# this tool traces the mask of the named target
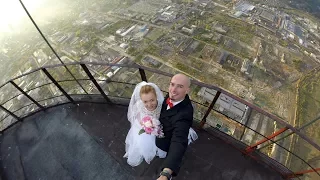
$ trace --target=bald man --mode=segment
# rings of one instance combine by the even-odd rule
[[[162,168],[161,166],[162,171],[159,176],[158,180],[170,180],[174,176],[178,174],[181,164],[182,159],[188,145],[188,138],[189,130],[192,125],[193,119],[193,108],[190,100],[188,95],[190,88],[190,79],[186,76],[182,74],[177,74],[171,78],[169,89],[169,93],[166,97],[164,103],[163,103],[159,120],[163,126],[164,138],[156,138],[156,144],[158,148],[168,153],[164,161]]]

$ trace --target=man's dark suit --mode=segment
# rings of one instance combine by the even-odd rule
[[[162,168],[170,168],[173,172],[173,176],[177,175],[181,166],[181,162],[185,152],[188,145],[188,138],[189,130],[192,125],[193,119],[193,108],[190,100],[188,95],[186,95],[185,99],[181,102],[170,109],[167,110],[167,106],[166,101],[163,102],[159,120],[163,126],[164,138],[156,138],[156,143],[157,147],[168,153],[162,166]],[[168,96],[164,99],[168,98]]]

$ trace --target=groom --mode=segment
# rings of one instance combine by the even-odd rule
[[[164,138],[157,138],[156,143],[157,147],[168,153],[161,168],[162,170],[158,179],[159,180],[170,180],[174,176],[178,174],[181,164],[182,159],[188,145],[188,138],[189,130],[192,125],[193,117],[193,108],[190,100],[188,94],[190,86],[190,79],[186,76],[182,74],[177,74],[172,77],[169,87],[169,95],[167,95],[162,106],[161,112],[159,120],[163,126]]]

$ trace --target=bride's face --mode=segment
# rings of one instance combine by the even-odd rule
[[[151,111],[155,109],[156,109],[157,105],[157,99],[155,94],[151,92],[147,93],[145,93],[141,94],[141,99],[144,104],[144,106],[145,106],[147,110]]]

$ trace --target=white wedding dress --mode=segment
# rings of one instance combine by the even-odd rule
[[[160,89],[155,84],[151,83],[141,82],[136,87],[131,98],[128,110],[128,119],[131,124],[131,127],[127,135],[125,142],[125,148],[126,152],[123,157],[127,159],[127,163],[132,166],[138,166],[144,160],[149,164],[156,155],[160,158],[165,158],[167,153],[158,148],[155,143],[156,136],[144,133],[139,135],[139,132],[142,128],[140,122],[143,117],[147,116],[152,116],[152,118],[158,121],[160,116],[161,108],[164,98],[162,93]],[[145,85],[150,85],[155,88],[157,97],[158,104],[156,109],[152,111],[147,110],[144,105],[140,98],[140,88]],[[190,127],[188,141],[190,145],[190,143],[198,138],[196,132]]]
[[[126,151],[126,153],[123,157],[127,158],[127,163],[132,166],[138,166],[144,159],[149,165],[151,161],[156,155],[160,157],[160,158],[164,158],[166,156],[166,152],[163,151],[157,148],[155,141],[156,136],[144,133],[143,133],[139,135],[139,131],[143,128],[142,127],[139,121],[141,119],[147,115],[151,116],[158,121],[161,108],[161,104],[153,111],[148,111],[144,106],[141,100],[136,105],[137,109],[141,110],[137,111],[135,119],[131,122],[131,127],[128,133],[125,141],[126,145],[125,147]]]

